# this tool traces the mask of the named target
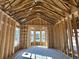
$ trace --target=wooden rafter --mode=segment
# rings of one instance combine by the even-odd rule
[[[59,12],[63,13],[52,6],[52,5],[46,2],[45,1],[45,5],[49,7],[48,8],[50,7],[51,9],[56,11]],[[44,7],[44,4],[43,5]]]
[[[41,6],[40,9],[42,9],[42,12],[41,10],[40,12],[50,15],[52,18],[52,16],[57,19],[58,17],[55,16],[57,15],[50,13],[52,12],[48,11],[45,9],[43,7],[43,10]],[[31,12],[36,12],[34,11],[39,12],[40,11],[34,10],[35,11],[31,10],[33,11],[29,11]],[[17,14],[18,16],[18,13],[16,13],[12,15],[16,15]],[[23,15],[24,13],[27,14],[23,11],[25,10],[21,11],[24,12]],[[29,10],[26,11],[28,12]],[[19,13],[20,13],[20,12],[19,11]],[[22,14],[21,13],[21,15],[22,15]]]
[[[42,12],[35,12],[31,14],[30,14],[20,17],[19,18],[19,19],[31,17],[29,16],[33,17],[31,16],[36,14],[37,13],[41,13],[39,14],[44,15],[49,18],[53,20],[51,21],[54,21],[59,20],[53,17],[51,17],[47,15]]]
[[[0,5],[5,5],[9,3],[9,1],[0,1]]]
[[[61,14],[56,11],[54,11],[50,9],[45,6],[42,6],[52,12],[57,14],[61,16],[61,17],[65,17],[65,16]]]
[[[71,6],[78,7],[76,5],[69,2],[64,1],[62,0],[62,2],[67,4]]]
[[[77,5],[77,1],[75,0],[73,0],[74,4]]]
[[[79,3],[78,5],[79,1],[77,0],[68,0],[70,1],[60,0],[55,1],[53,0],[43,0],[41,3],[40,1],[36,2],[32,0],[11,0],[13,1],[9,0],[5,0],[5,2],[3,2],[3,4],[5,8],[2,9],[7,13],[8,13],[17,20],[18,20],[19,23],[19,20],[18,19],[30,17],[30,15],[33,16],[32,14],[35,13],[34,15],[37,13],[41,13],[42,16],[42,13],[44,17],[45,16],[51,19],[52,19],[53,23],[54,21],[58,22],[56,21],[61,20],[61,18],[65,18],[67,14],[68,15],[72,13],[70,12],[73,10],[70,10],[74,7],[76,7],[78,10],[78,7]],[[58,3],[59,4],[56,3],[57,1]],[[1,7],[3,7],[2,5]]]
[[[31,20],[36,18],[37,17],[33,17],[29,20],[27,20],[21,23],[22,24],[26,24],[30,21],[33,21]],[[43,20],[49,23],[54,25],[54,23],[49,21],[47,20],[49,19],[45,19],[43,18]],[[41,18],[42,20],[42,17],[40,17]]]
[[[55,6],[56,8],[59,8],[61,10],[67,13],[69,13],[68,10],[66,10],[57,5],[53,0],[51,0],[52,3],[51,3],[50,2],[46,0],[47,2],[49,2],[52,6]],[[54,4],[53,4],[54,3]]]
[[[65,4],[60,0],[59,0],[64,7],[68,10],[70,10],[70,7]]]
[[[30,11],[28,10],[34,6],[33,4],[32,6],[30,6],[26,8],[16,11],[10,14],[14,15],[17,14],[21,12],[23,12],[27,10]]]
[[[29,17],[25,17],[26,20],[22,22],[19,22],[23,24],[23,23],[27,24],[26,23],[37,17],[37,15],[32,15],[32,18],[31,16]],[[50,21],[50,19],[43,15],[39,17],[46,21],[52,24],[56,23],[54,21]],[[22,17],[20,20],[23,19]],[[35,14],[35,13],[34,12],[34,14]],[[43,16],[44,16],[44,17],[43,18]],[[45,19],[45,17],[46,17],[46,18]]]
[[[28,6],[29,8],[31,4],[32,6],[32,2],[30,2],[26,4],[21,5],[23,6],[18,7],[14,8],[16,7],[13,7],[10,9],[7,10],[11,10],[15,11],[19,10],[23,8],[26,8],[26,10]]]
[[[5,8],[6,10],[9,6],[12,7],[11,5],[17,0],[13,0],[11,3],[9,0],[9,5]]]
[[[50,19],[51,22],[57,22],[57,19],[50,17],[47,15],[43,13],[39,13],[42,15],[46,18],[46,17]]]
[[[27,0],[20,0],[17,4],[13,5],[13,9],[14,8],[20,7],[18,6],[25,1]],[[17,2],[16,0],[15,2]],[[29,2],[29,1],[28,0],[28,2]]]

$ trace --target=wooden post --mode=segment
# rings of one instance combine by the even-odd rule
[[[20,30],[20,47],[21,49],[25,46],[23,46],[24,42],[24,27],[25,26],[21,25]]]
[[[76,19],[73,14],[72,16],[73,26],[75,34],[76,45],[77,47],[78,57],[79,59],[79,44],[78,39],[77,28],[77,22],[75,21],[79,18]]]
[[[56,27],[55,25],[53,29],[54,35],[54,48],[56,48]]]
[[[8,56],[11,56],[11,52],[12,46],[12,22],[14,22],[10,20],[10,25],[9,23],[10,27],[10,36],[9,45]]]
[[[48,48],[51,48],[51,44],[50,37],[50,25],[48,25]]]
[[[2,20],[3,22],[2,30],[3,28],[2,32],[1,41],[1,45],[0,48],[1,46],[0,51],[0,59],[3,59],[4,55],[4,51],[6,39],[6,35],[7,25],[7,19],[5,15],[2,16],[4,16]]]
[[[0,45],[1,47],[1,42],[2,38],[1,40],[2,34],[2,29],[3,23],[2,25],[3,20],[3,16],[4,16],[1,10],[0,11]]]
[[[68,53],[68,37],[67,32],[68,28],[67,30],[67,23],[65,18],[64,20],[64,41],[65,49],[65,53],[69,54]]]
[[[34,31],[34,46],[36,46],[36,31]]]
[[[13,55],[15,50],[14,45],[15,37],[15,33],[16,23],[14,21],[13,25],[13,29],[12,38],[13,39],[12,42],[12,53]]]
[[[72,58],[74,58],[74,51],[73,46],[72,35],[73,33],[72,30],[73,32],[72,28],[72,24],[70,19],[68,18],[67,24],[68,30],[68,34],[70,46],[71,46]]]
[[[28,26],[24,25],[21,25],[20,29],[21,27],[20,32],[20,48],[27,48],[27,36],[28,30]]]
[[[40,29],[40,47],[42,44],[42,33]]]
[[[3,55],[5,55],[4,59],[7,59],[8,57],[9,51],[9,47],[10,41],[9,43],[10,39],[10,31],[11,27],[10,26],[10,22],[8,18],[8,24],[7,31],[7,35],[6,40],[7,38],[5,49],[5,54]]]

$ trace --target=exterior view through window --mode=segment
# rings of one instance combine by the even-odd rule
[[[46,32],[44,31],[32,31],[30,32],[31,34],[30,38],[31,36],[31,45],[34,46],[47,46],[46,43],[47,43]]]
[[[20,28],[16,27],[15,32],[15,36],[14,47],[18,46],[20,41]]]

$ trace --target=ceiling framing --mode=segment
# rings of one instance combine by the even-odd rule
[[[52,24],[54,24],[59,21],[62,19],[60,18],[65,18],[67,14],[68,15],[72,13],[72,9],[74,6],[77,10],[79,7],[79,0],[0,0],[0,9],[1,9],[12,17],[20,23],[22,24],[25,23],[25,24],[29,21],[37,17],[39,17],[48,22]]]

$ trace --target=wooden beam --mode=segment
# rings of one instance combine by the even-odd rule
[[[75,0],[73,0],[74,4],[77,5],[77,1]]]
[[[39,12],[35,12],[33,13],[28,15],[20,18],[16,21],[19,21],[19,19],[23,19],[24,18],[29,19],[29,18],[33,16],[31,15],[36,15],[37,13],[41,14],[40,13],[42,14],[39,16],[44,15],[49,18],[53,20],[51,21],[56,21],[58,20],[53,17],[48,17],[50,16],[43,14],[45,13]],[[28,21],[27,19],[26,21]]]
[[[77,6],[69,2],[64,1],[62,0],[62,2],[67,4],[71,6],[77,7]]]
[[[56,22],[57,22],[57,19],[53,18],[54,17],[49,17],[49,16],[43,13],[42,12],[40,16],[42,17],[43,14],[45,17],[46,19],[46,17],[50,19],[49,21],[53,22],[51,21]]]
[[[55,11],[60,11],[56,9],[57,7],[53,5],[52,6],[50,2],[48,3],[48,2],[43,2],[46,3],[46,5],[48,5],[51,9],[54,9]],[[62,10],[63,12],[70,13],[68,11],[65,10]],[[54,7],[56,7],[54,8]],[[50,4],[49,3],[50,3]],[[54,6],[54,7],[53,7]],[[58,9],[59,9],[59,8]],[[61,10],[61,9],[60,9]]]
[[[70,10],[70,7],[65,4],[60,0],[59,0],[64,7],[68,10]]]
[[[52,3],[49,2],[52,6],[55,6],[56,8],[59,8],[61,10],[67,13],[70,13],[68,12],[69,11],[64,9],[59,6],[53,0],[51,0]],[[48,2],[48,1],[47,1]],[[53,3],[54,3],[54,4]],[[54,5],[55,4],[55,5]]]
[[[24,11],[27,11],[28,12],[30,8],[34,7],[34,5],[32,5],[28,7],[14,12],[13,10],[11,14],[11,16],[14,15]],[[28,11],[27,10],[28,10]]]
[[[37,17],[32,17],[32,18],[21,23],[22,24],[26,24],[32,20],[33,19]],[[49,19],[45,19],[41,17],[39,18],[41,18],[47,22],[49,22],[50,24],[54,24],[52,20],[52,22],[49,21]]]
[[[44,10],[38,11],[36,10],[32,11],[34,10],[30,11],[34,13],[35,12],[39,12],[37,13],[41,12],[46,14],[46,12],[48,16],[49,14],[52,18],[53,15],[53,18],[58,19],[57,15],[56,17],[54,13],[52,13],[48,10],[46,8],[40,7],[40,8]],[[17,15],[19,14],[17,13],[13,15]],[[23,16],[21,12],[21,15],[19,15],[20,17],[22,15]],[[28,11],[29,11],[28,9],[27,13]],[[25,11],[21,11],[23,12]],[[19,11],[19,13],[20,13],[20,12]],[[59,18],[59,20],[60,20],[60,19]],[[24,13],[23,13],[23,14],[24,14]],[[26,13],[25,13],[25,14],[26,14]]]
[[[29,7],[29,5],[33,5],[32,3],[34,2],[30,1],[29,3],[23,4],[21,5],[20,6],[18,5],[16,6],[16,5],[14,7],[10,8],[8,10],[13,10],[16,11],[16,10],[19,10],[23,8]],[[21,2],[22,3],[22,2]],[[17,7],[18,6],[18,7]]]
[[[61,14],[56,11],[54,11],[50,9],[45,6],[42,6],[47,9],[53,13],[55,13],[61,16],[61,17],[65,17],[65,16]]]
[[[69,14],[69,13],[61,10],[60,12],[56,7],[54,7],[50,4],[46,2],[45,1],[45,5],[43,4],[42,6],[47,6],[47,8],[52,9],[50,10],[55,11],[62,14],[65,12],[65,13]]]
[[[5,8],[6,10],[9,6],[12,7],[11,5],[17,0],[14,0],[11,2],[8,0],[10,2],[7,4],[10,4],[6,7]]]

